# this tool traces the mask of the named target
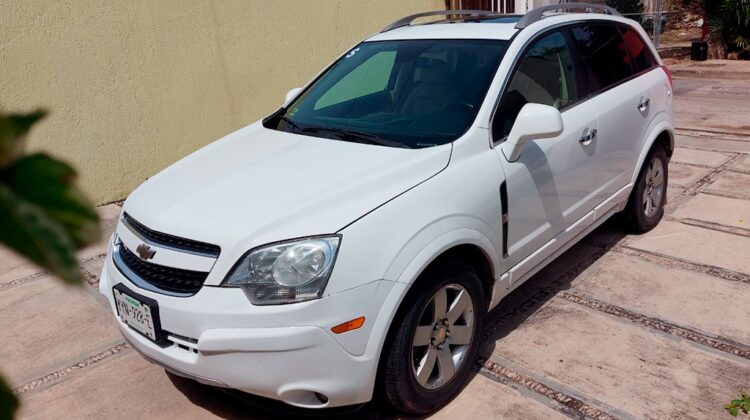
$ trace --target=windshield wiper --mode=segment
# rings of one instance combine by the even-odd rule
[[[286,125],[290,127],[294,130],[298,132],[304,131],[303,130],[303,128],[302,128],[294,122],[288,117],[284,115],[283,115],[279,117],[279,120],[283,121],[287,124]]]
[[[300,130],[302,133],[331,133],[341,140],[347,140],[385,146],[401,148],[412,148],[407,145],[402,143],[390,140],[384,139],[373,134],[359,131],[333,127],[306,127]]]

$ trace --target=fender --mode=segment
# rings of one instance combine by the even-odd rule
[[[495,281],[495,273],[499,272],[499,261],[497,252],[490,239],[480,231],[468,228],[460,228],[445,232],[434,238],[423,247],[412,257],[407,265],[402,269],[382,306],[382,308],[374,322],[370,335],[371,339],[366,348],[365,353],[362,357],[375,359],[380,357],[389,331],[402,304],[411,287],[425,268],[444,252],[456,246],[469,244],[479,247],[491,261],[492,276]],[[372,394],[378,368],[371,373],[373,379],[366,392],[369,398]]]
[[[498,254],[496,249],[488,237],[478,230],[467,228],[461,228],[446,232],[433,239],[416,254],[411,259],[408,265],[403,269],[398,277],[395,277],[397,282],[409,284],[413,284],[421,273],[438,257],[446,251],[456,246],[463,245],[474,245],[481,249],[487,258],[491,261],[492,275],[493,280],[495,280],[495,273],[499,272],[499,261]]]
[[[668,113],[664,112],[660,112],[652,121],[647,131],[649,134],[642,148],[633,172],[631,176],[631,185],[635,185],[636,179],[644,162],[646,157],[657,138],[662,132],[666,131],[670,137],[670,147],[673,151],[675,146],[674,133],[674,127]]]

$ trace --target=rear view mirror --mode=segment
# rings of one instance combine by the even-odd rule
[[[284,104],[286,105],[287,104],[293,100],[302,90],[299,86],[288,91],[286,95]]]
[[[501,149],[504,155],[509,162],[514,162],[519,158],[523,150],[524,144],[530,141],[555,137],[562,133],[564,127],[561,114],[556,108],[546,105],[531,103],[527,103],[520,111],[513,125],[506,141],[502,144]]]

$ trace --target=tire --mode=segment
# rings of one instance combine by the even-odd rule
[[[384,349],[384,367],[379,386],[388,402],[397,409],[405,413],[421,415],[434,411],[451,401],[465,385],[477,356],[486,303],[481,281],[472,267],[461,262],[446,262],[438,265],[424,273],[402,304],[404,311],[394,322],[395,333],[390,341],[390,346]],[[434,310],[445,306],[446,311]],[[454,311],[447,310],[453,306]]]
[[[659,222],[663,216],[666,202],[668,179],[668,162],[665,150],[661,146],[655,145],[647,156],[642,167],[624,212],[624,219],[628,228],[635,233],[644,233],[654,228]]]

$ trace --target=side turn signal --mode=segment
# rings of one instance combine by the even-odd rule
[[[340,334],[360,328],[364,323],[366,317],[359,317],[357,318],[338,325],[331,328],[331,331],[336,334]]]

